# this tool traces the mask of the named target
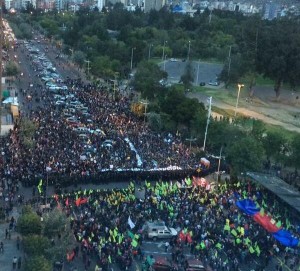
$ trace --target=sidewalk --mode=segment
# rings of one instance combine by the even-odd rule
[[[19,269],[16,268],[15,270],[23,270],[23,259],[22,250],[18,250],[17,247],[17,237],[19,234],[13,230],[11,232],[11,240],[5,239],[5,233],[6,229],[9,229],[9,223],[5,222],[4,222],[0,224],[0,242],[3,242],[4,246],[4,253],[0,255],[0,270],[3,271],[9,271],[13,270],[12,263],[13,257],[16,256],[17,258],[21,257],[22,261],[21,268]],[[19,216],[19,211],[18,213],[17,207],[14,207],[12,212],[10,214],[10,219],[12,216],[17,220]]]

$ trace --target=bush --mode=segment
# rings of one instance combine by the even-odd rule
[[[51,263],[43,256],[32,256],[34,257],[30,257],[25,263],[25,267],[24,270],[27,271],[51,271],[52,269]]]
[[[23,242],[24,250],[29,256],[34,256],[41,255],[45,254],[46,249],[50,246],[50,240],[45,237],[38,235],[28,235],[23,238]]]
[[[17,225],[18,232],[25,236],[32,234],[36,234],[37,235],[41,234],[42,227],[41,223],[41,219],[37,214],[32,211],[29,210],[31,209],[26,208],[26,210],[24,209],[22,213],[22,214],[18,220]]]

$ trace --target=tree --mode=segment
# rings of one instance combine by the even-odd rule
[[[23,235],[37,234],[38,236],[41,232],[42,228],[41,222],[41,218],[35,213],[31,210],[25,209],[21,216],[19,218],[17,224],[17,228],[19,232]]]
[[[277,162],[282,159],[283,151],[285,142],[285,138],[279,132],[275,132],[272,131],[268,132],[267,132],[265,138],[264,136],[262,140],[264,148],[264,149],[268,159],[273,158]]]
[[[16,64],[14,64],[16,63],[11,61],[7,63],[5,67],[5,75],[8,76],[15,76],[19,74],[19,70]]]
[[[188,61],[187,65],[186,65],[184,73],[181,77],[180,82],[182,82],[184,86],[185,90],[186,90],[190,89],[194,80],[194,73],[193,68],[191,62],[192,61]]]
[[[300,32],[299,21],[292,19],[283,19],[279,20],[274,20],[274,22],[269,22],[267,26],[263,28],[258,40],[257,61],[257,70],[265,76],[274,80],[274,90],[276,94],[276,98],[279,99],[281,88],[284,82],[289,84],[293,87],[300,84],[300,50],[299,46],[300,38]]]
[[[43,256],[39,255],[40,256],[33,256],[26,260],[24,270],[27,271],[50,271],[52,270],[52,266],[50,262]]]
[[[47,248],[46,252],[49,257],[52,261],[59,261],[65,255],[74,248],[74,238],[72,230],[70,228],[70,222],[66,215],[62,211],[58,209],[54,209],[54,210],[44,216],[43,231],[44,235],[45,235],[53,240],[53,244]]]
[[[24,250],[29,256],[44,255],[46,250],[50,245],[49,239],[43,236],[37,235],[27,235],[29,236],[24,236],[23,239]]]
[[[300,167],[300,135],[298,134],[293,137],[291,145],[292,149],[291,163],[293,164],[296,169],[299,169]]]
[[[238,138],[233,145],[232,143],[228,148],[228,153],[226,158],[231,168],[231,175],[237,175],[243,172],[250,171],[254,171],[259,170],[262,166],[262,159],[264,154],[264,150],[262,145],[260,141],[258,141],[250,136]]]
[[[76,64],[80,67],[81,67],[85,64],[84,63],[86,56],[82,51],[75,51],[73,55],[73,59]]]
[[[153,112],[149,112],[147,115],[148,122],[150,127],[155,131],[159,132],[161,129],[162,128],[161,117],[159,114]]]
[[[143,98],[148,98],[146,99],[152,100],[159,95],[163,94],[164,90],[164,87],[158,82],[162,79],[167,77],[167,74],[159,69],[156,64],[149,62],[143,61],[137,66],[137,71],[135,75],[133,84],[136,90],[141,92]]]

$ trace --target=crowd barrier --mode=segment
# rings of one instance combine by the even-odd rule
[[[38,185],[39,181],[43,178],[43,183],[47,183],[49,186],[53,186],[58,185],[61,187],[66,187],[72,185],[97,184],[106,184],[112,182],[142,181],[146,180],[151,181],[165,180],[163,181],[172,180],[178,180],[186,177],[191,175],[195,175],[201,177],[205,176],[215,171],[215,169],[211,168],[209,169],[201,170],[200,172],[193,169],[167,170],[109,170],[101,171],[96,174],[90,175],[69,175],[60,173],[56,173],[52,172],[48,174],[42,176],[38,176],[31,180],[23,181],[23,185],[26,187],[34,186]]]

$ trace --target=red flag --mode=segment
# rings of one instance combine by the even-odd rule
[[[257,212],[253,217],[253,219],[269,232],[272,233],[274,233],[281,229],[277,227],[275,221],[273,221],[271,217],[266,215],[261,215],[259,211],[258,214]]]
[[[187,242],[191,244],[192,242],[192,238],[189,232],[186,236]]]
[[[88,201],[88,199],[86,198],[84,198],[80,200],[80,205],[83,204],[87,203]]]
[[[75,254],[74,249],[71,253],[67,253],[67,259],[69,262],[73,260],[75,256]]]
[[[69,204],[69,199],[67,198],[65,202],[65,204],[68,208]]]
[[[181,232],[180,232],[178,237],[181,242],[185,242],[186,238],[186,236],[183,232],[182,230]]]
[[[82,198],[78,198],[75,202],[76,206],[78,207],[80,205],[81,199]]]

